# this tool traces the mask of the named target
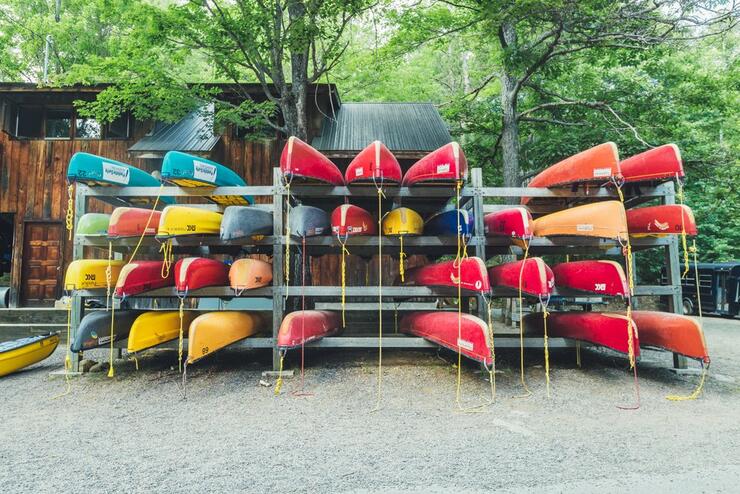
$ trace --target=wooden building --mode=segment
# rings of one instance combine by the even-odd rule
[[[255,140],[249,129],[228,128],[214,133],[211,119],[202,114],[208,111],[208,104],[173,124],[137,120],[130,115],[125,115],[107,125],[77,116],[73,101],[94,99],[105,86],[58,88],[40,88],[32,84],[0,83],[0,276],[7,269],[11,288],[11,305],[48,305],[61,296],[62,281],[66,265],[71,259],[72,244],[67,238],[64,221],[67,204],[66,168],[74,152],[83,151],[125,162],[149,171],[158,170],[165,152],[179,150],[204,156],[229,166],[255,186],[272,183],[272,168],[277,165],[285,136],[276,133]],[[315,85],[310,88],[309,136],[315,146],[343,166],[361,149],[374,139],[381,139],[397,155],[405,168],[420,157],[450,140],[449,132],[432,104],[342,104],[335,87],[331,85]],[[313,266],[319,279],[334,277],[329,273],[336,272],[336,260],[326,259]],[[247,86],[250,98],[259,100],[264,98],[260,85],[239,86],[241,92]],[[240,93],[232,85],[217,85],[223,92],[238,100]]]

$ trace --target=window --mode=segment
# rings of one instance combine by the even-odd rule
[[[116,119],[108,124],[106,130],[106,139],[127,139],[129,136],[129,115],[124,113]]]
[[[43,136],[43,108],[39,107],[18,107],[15,122],[15,134],[17,137],[32,138],[39,138]]]
[[[101,139],[101,125],[97,120],[90,118],[77,117],[75,121],[75,138],[80,139]]]
[[[68,139],[71,137],[72,121],[72,109],[47,109],[46,116],[45,137],[48,139]]]

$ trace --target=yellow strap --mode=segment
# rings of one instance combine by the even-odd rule
[[[290,183],[286,183],[286,209],[285,232],[286,239],[285,242],[285,286],[286,290],[285,294],[286,298],[289,296],[290,276],[290,211],[291,207],[290,200]],[[303,255],[305,255],[304,251]]]
[[[109,367],[108,377],[113,378],[115,374],[114,369],[114,349],[113,345],[114,341],[114,326],[115,308],[115,304],[111,304],[111,309],[110,337]]]
[[[138,371],[139,369],[139,362],[137,356],[134,354],[131,356],[135,363],[135,370]]]
[[[342,318],[342,324],[343,328],[346,327],[345,311],[346,291],[346,255],[350,254],[346,247],[344,242],[340,242],[341,246],[341,296]]]
[[[495,401],[496,389],[496,382],[495,378],[496,362],[494,339],[494,329],[492,319],[492,301],[487,302],[488,331],[489,333],[489,339],[492,363],[489,372],[489,381],[491,388],[491,401]]]
[[[169,275],[173,261],[172,246],[172,239],[168,239],[160,246],[160,251],[163,255],[163,263],[161,271],[161,277],[166,279]]]
[[[182,364],[183,346],[184,332],[183,328],[184,308],[184,297],[180,297],[179,310],[179,320],[180,324],[179,328],[178,349],[178,371],[182,373]]]
[[[528,257],[530,243],[526,240],[524,240],[525,250],[524,255],[520,269],[518,284],[519,323],[520,335],[520,380],[526,394],[521,397],[529,396],[531,393],[527,385],[525,377],[525,363],[524,340],[523,305],[523,273]]]
[[[67,209],[66,213],[65,218],[66,229],[68,230],[68,240],[72,240],[72,235],[74,227],[74,218],[75,214],[74,207],[74,184],[70,183],[68,186],[68,200]]]
[[[283,369],[285,354],[283,351],[280,355],[279,372],[277,381],[275,386],[274,393],[275,396],[278,396],[282,387],[283,381]]]
[[[546,305],[543,305],[543,320],[544,342],[544,353],[545,365],[546,383],[547,397],[550,398],[550,385],[549,348],[548,341],[547,320],[549,313]]]
[[[684,200],[684,192],[682,183],[677,176],[677,180],[678,188],[677,195],[679,199],[679,202],[682,207],[680,212],[681,216],[681,225],[682,229],[681,236],[684,264],[684,271],[681,276],[682,280],[686,276],[690,269],[689,262],[689,250],[687,246],[687,234],[685,226],[685,222],[683,210]]]
[[[400,235],[399,239],[400,241],[399,267],[400,279],[402,283],[405,281],[405,276],[404,259],[406,256],[404,252],[403,239],[403,235]]]
[[[627,234],[625,241],[625,252],[628,275],[629,291],[629,296],[627,304],[627,318],[628,348],[630,369],[633,369],[635,365],[635,358],[634,337],[637,336],[637,328],[632,323],[631,314],[632,316],[632,295],[634,291],[634,277],[632,261],[632,252],[629,234]],[[620,201],[624,206],[624,196],[620,185],[617,185],[617,190]]]

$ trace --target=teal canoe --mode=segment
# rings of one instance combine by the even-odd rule
[[[139,168],[111,159],[83,152],[77,152],[71,158],[67,172],[67,180],[71,183],[81,183],[91,186],[113,186],[124,187],[128,186],[145,187],[160,187],[159,180]],[[99,197],[107,202],[120,203],[146,204],[154,202],[154,197],[109,198]],[[166,204],[175,203],[171,197],[160,197],[159,202]]]
[[[235,172],[222,164],[200,157],[177,151],[170,151],[164,156],[161,173],[162,179],[167,182],[183,187],[211,187],[234,186],[247,186],[246,181]],[[249,196],[227,195],[229,196],[215,196],[207,198],[218,204],[225,205],[246,205],[254,203],[253,197]]]

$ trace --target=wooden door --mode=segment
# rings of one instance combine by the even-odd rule
[[[62,241],[63,229],[61,223],[51,222],[27,222],[24,229],[23,252],[22,256],[23,262],[22,272],[21,301],[26,305],[44,305],[52,302],[58,298],[62,274]]]

